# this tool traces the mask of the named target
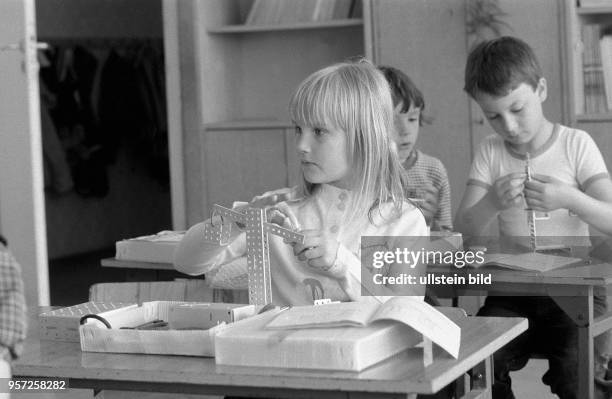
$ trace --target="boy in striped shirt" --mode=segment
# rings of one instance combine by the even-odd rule
[[[422,114],[425,107],[425,102],[421,92],[406,74],[395,68],[387,66],[379,66],[391,88],[395,114],[394,120],[395,126],[394,138],[399,156],[408,176],[408,184],[405,188],[406,197],[418,200],[418,204],[422,211],[431,230],[452,230],[451,203],[450,187],[446,169],[439,159],[423,153],[415,148],[420,128],[425,120]]]

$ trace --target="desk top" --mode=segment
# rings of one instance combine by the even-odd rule
[[[587,263],[585,262],[542,273],[534,271],[528,271],[507,269],[500,267],[490,267],[486,266],[476,269],[468,267],[462,268],[458,268],[450,266],[429,266],[428,271],[434,273],[456,273],[460,274],[475,273],[491,273],[495,275],[495,280],[502,282],[517,282],[529,284],[569,284],[580,285],[603,286],[612,284],[612,264],[599,262]],[[160,263],[120,260],[113,258],[106,258],[101,260],[101,266],[123,268],[168,270],[174,270],[173,265],[169,263]]]
[[[529,285],[543,284],[552,285],[602,286],[607,286],[612,284],[612,264],[600,262],[589,263],[585,262],[569,265],[565,267],[541,273],[536,271],[517,270],[494,266],[482,266],[478,268],[465,267],[461,268],[445,265],[428,266],[428,272],[436,274],[452,275],[483,274],[492,274],[494,283],[519,283]]]
[[[149,262],[138,261],[122,260],[114,258],[105,258],[101,260],[101,265],[107,267],[141,269],[168,270],[175,270],[171,263]]]
[[[217,393],[229,392],[227,388],[254,387],[266,389],[325,391],[400,393],[429,393],[437,391],[492,354],[498,349],[527,329],[527,320],[521,318],[467,317],[458,322],[462,329],[460,357],[456,359],[437,351],[433,363],[426,368],[422,365],[420,348],[413,348],[358,373],[268,368],[217,366],[213,358],[81,352],[79,344],[51,341],[42,341],[33,336],[27,339],[23,355],[13,366],[13,375],[23,377],[53,377],[80,380],[82,388],[99,388],[136,389],[138,385],[143,383],[169,391],[190,386],[191,392],[213,393],[210,388],[216,388]]]

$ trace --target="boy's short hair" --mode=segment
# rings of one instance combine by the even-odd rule
[[[465,85],[464,89],[473,99],[479,92],[495,96],[503,96],[523,83],[529,84],[534,90],[542,76],[541,68],[531,47],[523,41],[515,37],[506,36],[481,42],[471,51],[468,57],[465,70]]]
[[[408,111],[411,106],[420,109],[421,113],[419,123],[421,126],[425,123],[431,123],[431,118],[426,116],[423,112],[425,105],[424,97],[422,93],[405,73],[396,68],[388,66],[379,66],[378,69],[383,73],[390,87],[394,108],[401,102],[403,106],[400,112],[404,113]]]
[[[425,102],[422,93],[405,73],[396,68],[388,66],[378,66],[379,70],[383,73],[390,86],[394,108],[401,102],[403,105],[401,112],[407,112],[411,105],[422,110],[425,108]]]

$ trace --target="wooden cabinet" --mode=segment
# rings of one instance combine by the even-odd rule
[[[604,58],[610,58],[612,54],[605,54],[600,47],[600,40],[603,36],[612,34],[612,2],[597,1],[584,1],[577,5],[577,0],[566,0],[566,17],[565,21],[568,73],[568,88],[569,100],[566,108],[571,116],[571,121],[575,123],[612,122],[612,106],[606,98],[605,82],[603,69]]]
[[[207,175],[207,198],[209,204],[218,204],[231,207],[233,201],[239,200],[248,201],[255,195],[272,189],[297,185],[299,181],[297,154],[294,149],[294,127],[286,123],[263,122],[229,123],[207,125],[204,133],[206,140],[203,157],[205,161],[205,170],[213,171]]]
[[[565,18],[561,20],[563,29],[565,33],[564,48],[567,67],[563,80],[566,86],[565,91],[567,98],[565,105],[566,121],[574,127],[587,131],[597,144],[604,157],[609,170],[612,165],[612,137],[609,133],[612,129],[612,111],[605,111],[587,114],[585,107],[585,75],[583,54],[585,50],[583,32],[585,32],[584,25],[594,25],[599,26],[600,35],[607,33],[612,33],[612,6],[587,6],[587,2],[593,5],[594,1],[582,2],[582,7],[574,0],[564,0],[564,10]]]
[[[187,210],[187,224],[192,224],[207,216],[212,203],[249,199],[255,194],[297,181],[289,130],[287,105],[293,90],[310,73],[324,66],[354,56],[364,55],[378,64],[392,65],[406,72],[422,90],[426,101],[425,113],[433,118],[433,123],[422,128],[418,146],[425,152],[441,159],[448,169],[452,192],[453,210],[457,207],[463,193],[474,150],[485,136],[493,132],[479,110],[463,91],[463,74],[470,41],[466,34],[466,0],[362,0],[363,15],[361,19],[255,27],[242,25],[252,0],[182,0],[177,3],[181,23],[180,31],[184,142]],[[499,0],[506,24],[502,33],[520,37],[532,45],[540,61],[548,82],[549,96],[544,105],[546,115],[553,121],[570,123],[566,109],[567,87],[563,24],[566,8],[562,0]]]
[[[370,6],[369,0],[362,1],[364,18],[317,22],[262,26],[241,25],[253,1],[223,0],[184,0],[177,3],[179,18],[185,23],[180,30],[183,113],[187,210],[187,224],[191,225],[207,216],[209,207],[218,202],[228,204],[235,200],[249,200],[256,194],[296,183],[297,166],[293,146],[293,129],[288,116],[288,103],[293,91],[306,76],[322,67],[351,57],[368,55]]]
[[[463,91],[463,73],[467,52],[465,18],[465,2],[461,0],[373,0],[373,30],[376,34],[373,40],[373,50],[374,60],[377,64],[393,66],[407,73],[424,95],[426,105],[424,113],[432,119],[432,124],[423,126],[420,131],[417,146],[424,152],[440,159],[447,169],[451,188],[453,211],[457,208],[463,193],[472,158],[471,149],[471,128],[468,97]]]

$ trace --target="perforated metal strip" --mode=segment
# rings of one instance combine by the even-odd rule
[[[279,226],[275,224],[266,222],[264,225],[264,230],[268,233],[274,234],[275,235],[281,237],[287,241],[302,244],[305,238],[303,234],[297,233],[292,230],[285,228]]]
[[[240,222],[244,223],[246,216],[245,214],[230,209],[214,203],[213,208],[213,212],[223,217],[228,218],[233,221],[236,222]]]
[[[267,234],[264,230],[265,216],[265,210],[256,208],[250,208],[246,210],[246,218],[245,222],[246,228],[247,254],[247,268],[249,279],[249,303],[256,305],[264,305],[272,302],[270,270]]]
[[[304,235],[268,222],[266,220],[266,213],[263,209],[255,208],[248,208],[242,213],[214,204],[213,213],[225,219],[244,224],[246,232],[247,258],[247,266],[249,281],[249,304],[264,305],[272,302],[272,297],[268,234],[273,234],[281,237],[290,242],[304,243]],[[225,238],[229,238],[229,233],[232,227],[224,220],[222,224],[216,225],[211,224],[205,227],[205,239],[221,243]]]
[[[531,250],[534,252],[537,250],[537,243],[536,220],[536,212],[528,207],[527,212],[527,218],[529,233]],[[525,168],[526,176],[526,181],[528,182],[532,181],[532,175],[530,161],[530,154],[526,152],[526,164]]]

